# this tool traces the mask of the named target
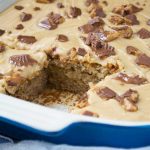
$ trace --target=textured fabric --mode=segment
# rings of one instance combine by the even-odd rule
[[[16,144],[10,143],[8,143],[0,144],[0,150],[124,150],[122,149],[109,148],[103,147],[79,147],[75,146],[61,145],[54,145],[50,143],[43,142],[37,141],[23,141],[21,142]],[[150,150],[150,147],[146,147],[146,148],[135,149],[138,150]]]

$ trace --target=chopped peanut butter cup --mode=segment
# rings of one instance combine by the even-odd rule
[[[30,66],[31,66],[37,63],[37,61],[33,59],[30,55],[26,54],[21,54],[23,55],[14,55],[9,58],[9,63],[19,67],[23,66],[27,66],[25,67]]]
[[[37,40],[34,36],[30,36],[20,35],[17,37],[18,41],[20,41],[22,43],[31,44],[35,43]]]
[[[126,75],[128,74],[121,73],[114,79],[119,80],[124,83],[129,84],[135,84],[140,85],[146,82],[147,80],[144,78],[138,76],[140,75],[130,76]]]

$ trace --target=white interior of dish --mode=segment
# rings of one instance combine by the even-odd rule
[[[108,124],[112,125],[125,126],[133,126],[150,125],[150,122],[135,122],[121,121],[107,120],[90,117],[83,116],[79,115],[71,114],[58,110],[51,108],[49,108],[35,104],[22,100],[2,94],[0,94],[0,116],[23,124],[39,130],[50,132],[58,131],[62,129],[75,122],[84,122],[86,121],[91,122]]]

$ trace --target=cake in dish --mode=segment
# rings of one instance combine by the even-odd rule
[[[150,120],[150,116],[145,115],[150,113],[150,96],[149,92],[150,88],[150,24],[150,19],[149,12],[150,2],[142,0],[127,0],[123,1],[113,0],[86,0],[78,1],[70,0],[66,1],[60,0],[19,0],[16,4],[0,14],[0,92],[5,93],[23,99],[33,101],[37,100],[47,89],[57,90],[61,92],[65,91],[66,93],[70,92],[78,95],[82,95],[77,101],[71,111],[72,113],[76,113],[103,118],[130,120]],[[71,97],[69,101],[74,101]]]

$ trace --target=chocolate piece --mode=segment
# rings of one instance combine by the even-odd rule
[[[93,18],[97,16],[104,18],[106,17],[106,15],[101,7],[100,7],[93,9],[90,14],[91,17]]]
[[[90,46],[95,49],[103,47],[102,46],[101,41],[98,35],[97,34],[99,33],[89,33],[87,38],[86,39],[85,44],[89,46]]]
[[[17,30],[21,30],[25,27],[21,24],[18,24],[16,27]]]
[[[17,37],[18,41],[20,41],[21,43],[32,44],[34,43],[38,40],[33,36],[28,36],[20,35]]]
[[[50,30],[56,29],[57,28],[57,24],[54,23],[51,19],[47,18],[47,19],[40,22],[39,25],[40,27]]]
[[[40,27],[50,30],[56,29],[58,26],[58,24],[60,24],[64,22],[64,18],[59,14],[56,14],[52,12],[48,14],[46,19],[40,22],[39,25]]]
[[[0,73],[0,79],[3,79],[4,75]]]
[[[125,16],[126,18],[130,20],[132,25],[139,25],[140,23],[137,19],[136,15],[132,14]]]
[[[99,17],[95,17],[92,19],[86,24],[77,28],[83,33],[88,33],[98,30],[100,30],[100,27],[103,28],[100,26],[104,25],[104,21]]]
[[[115,7],[112,12],[120,15],[125,16],[138,12],[142,10],[142,8],[138,8],[138,7],[132,4],[125,4],[127,5],[123,5]]]
[[[96,92],[101,98],[108,100],[116,97],[116,93],[114,91],[107,87],[105,87],[103,88],[97,89]]]
[[[143,28],[141,29],[137,32],[137,33],[141,39],[145,39],[150,38],[150,31],[146,30],[148,29]]]
[[[147,22],[147,26],[148,24],[150,27],[150,18]]]
[[[134,56],[139,54],[140,53],[139,49],[138,49],[135,47],[131,46],[127,46],[126,49],[127,53],[131,55],[135,55]]]
[[[86,6],[90,6],[92,4],[98,4],[99,0],[86,0],[85,4]]]
[[[0,53],[4,52],[5,50],[5,45],[4,44],[0,42]]]
[[[136,103],[137,103],[139,99],[139,95],[137,91],[135,90],[130,89],[123,94],[124,95],[118,96],[117,94],[116,99],[122,106],[123,106],[125,110],[130,112],[134,112],[138,110],[138,106],[137,108]]]
[[[2,36],[5,32],[5,30],[0,29],[0,36]]]
[[[95,17],[88,22],[88,24],[89,24],[95,27],[95,28],[101,26],[103,26],[105,24],[103,20],[99,17],[97,17],[99,16]]]
[[[54,2],[54,0],[36,0],[36,2],[41,3],[45,3],[45,4]]]
[[[76,7],[70,7],[70,14],[72,18],[76,18],[82,14],[81,9]]]
[[[145,54],[139,54],[137,57],[136,62],[138,65],[145,66],[150,68],[150,57]]]
[[[104,44],[103,44],[102,48],[96,49],[94,50],[96,54],[97,54],[99,58],[104,59],[105,58],[116,54],[114,49],[115,48],[111,46],[106,43]]]
[[[42,9],[39,7],[34,7],[34,11],[38,11]]]
[[[85,25],[78,27],[78,28],[81,32],[86,34],[87,33],[93,32],[95,30],[94,26],[93,26],[89,24],[85,24]]]
[[[140,85],[146,82],[147,80],[144,78],[139,77],[139,75],[133,76],[128,76],[127,74],[121,73],[115,78],[115,79],[127,84],[135,84]]]
[[[90,44],[92,48],[96,49],[103,48],[103,45],[100,43],[103,42],[109,42],[114,40],[119,37],[119,36],[118,32],[115,32],[105,31],[103,32],[97,32],[89,33],[87,38],[85,42],[85,44],[89,45],[90,47]],[[106,47],[105,48],[107,47],[108,49],[108,45],[106,44],[104,44]]]
[[[24,22],[29,21],[32,17],[32,15],[24,12],[22,12],[22,14],[20,16],[21,21]]]
[[[106,6],[108,6],[108,2],[105,0],[101,2]]]
[[[137,105],[126,98],[123,100],[123,106],[126,111],[130,112],[134,112],[138,111],[138,106]]]
[[[137,102],[138,102],[139,95],[137,91],[135,90],[130,89],[127,91],[121,96],[123,99],[126,98],[132,102],[136,103]]]
[[[85,49],[83,48],[78,48],[77,54],[81,56],[85,56],[87,53]]]
[[[54,23],[58,25],[59,24],[63,23],[64,21],[64,17],[63,17],[59,14],[51,12],[51,14],[50,12],[47,16],[49,19],[50,20]]]
[[[58,4],[57,2],[57,7],[60,8],[64,8],[64,6],[60,1]]]
[[[13,7],[16,8],[14,9],[20,10],[24,9],[24,7],[19,5],[17,5]]]
[[[14,55],[9,58],[9,63],[19,67],[25,66],[28,67],[26,66],[31,66],[37,63],[37,61],[33,59],[30,55],[26,54],[21,54],[23,55]]]
[[[57,40],[61,42],[65,42],[69,41],[68,37],[66,35],[60,34],[59,34],[57,38]]]
[[[96,113],[94,113],[90,111],[85,111],[84,110],[83,115],[94,117],[98,117],[100,116]]]

